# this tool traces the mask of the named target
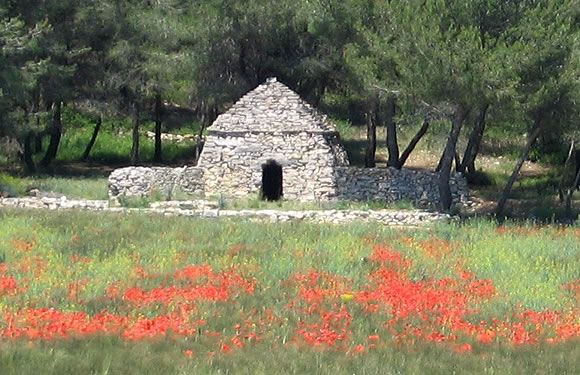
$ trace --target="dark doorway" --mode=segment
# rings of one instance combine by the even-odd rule
[[[268,160],[267,163],[262,165],[262,199],[270,201],[276,201],[280,200],[283,194],[282,187],[283,183],[282,166],[274,160]]]

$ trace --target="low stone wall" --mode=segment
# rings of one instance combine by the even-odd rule
[[[204,169],[196,167],[184,167],[180,168],[146,167],[130,167],[117,169],[113,171],[109,177],[109,196],[113,198],[125,196],[129,197],[141,197],[152,196],[159,193],[163,199],[169,199],[176,193],[183,192],[195,196],[203,197],[204,193]]]
[[[421,210],[315,210],[295,211],[265,210],[227,210],[219,209],[217,203],[203,200],[191,201],[174,201],[156,202],[151,204],[151,208],[132,208],[110,207],[108,201],[98,200],[70,200],[65,197],[55,198],[32,198],[0,198],[0,208],[5,207],[35,209],[62,210],[69,210],[73,209],[91,211],[102,211],[124,213],[137,212],[147,214],[159,214],[171,216],[185,216],[207,218],[244,218],[250,220],[273,222],[296,222],[305,221],[319,223],[330,223],[339,224],[357,221],[372,223],[378,223],[391,226],[424,226],[440,221],[448,221],[452,219],[451,215]]]
[[[337,198],[341,200],[353,200],[360,201],[369,200],[395,202],[400,201],[410,201],[420,206],[435,206],[439,203],[438,173],[434,172],[404,169],[398,170],[394,168],[336,168],[335,173],[335,180],[337,191]],[[460,174],[453,174],[450,178],[450,187],[454,204],[469,205],[469,191],[466,179]]]
[[[48,197],[39,198],[35,197],[21,198],[0,198],[0,207],[24,208],[29,209],[40,209],[59,210],[72,209],[92,211],[105,211],[110,209],[109,201],[105,200],[69,200],[64,196],[56,198]]]
[[[316,198],[320,200],[352,200],[361,201],[370,200],[394,202],[405,200],[410,201],[421,207],[437,206],[439,201],[438,174],[434,172],[404,169],[384,168],[328,167],[328,176],[316,183],[317,189],[324,189],[324,194],[306,194],[294,192],[291,182],[297,182],[296,178],[292,179],[292,172],[290,168],[284,170],[284,195],[286,199],[306,200]],[[261,182],[261,170],[256,170],[251,184],[247,183],[250,179],[234,173],[230,176],[223,175],[221,179],[222,183],[216,185],[217,178],[202,167],[162,168],[128,167],[113,171],[109,178],[109,196],[114,199],[121,196],[143,197],[158,194],[160,199],[169,199],[177,192],[184,192],[195,197],[216,196],[222,193],[228,197],[240,198],[257,195]],[[460,174],[452,174],[450,181],[453,203],[465,206],[470,206],[468,185],[465,178]],[[305,174],[300,180],[309,180]],[[229,184],[225,183],[225,179],[232,180]]]

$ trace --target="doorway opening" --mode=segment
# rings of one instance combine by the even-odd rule
[[[282,166],[274,160],[271,159],[266,162],[267,163],[262,165],[262,187],[261,191],[262,199],[270,201],[276,201],[280,200],[283,195],[283,179]]]

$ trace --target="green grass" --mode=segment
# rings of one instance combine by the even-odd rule
[[[414,209],[416,208],[412,202],[408,201],[393,202],[377,201],[370,200],[366,201],[326,201],[306,202],[288,201],[284,200],[271,202],[257,198],[246,200],[230,200],[218,197],[215,199],[222,209],[234,209],[238,210],[245,209],[263,209],[286,210],[370,210],[393,209]]]
[[[492,225],[479,223],[466,230],[460,241],[462,255],[468,260],[469,268],[482,278],[492,279],[494,283],[506,296],[505,305],[520,303],[528,308],[538,311],[546,308],[553,309],[562,308],[573,301],[567,300],[566,296],[561,294],[561,286],[580,276],[579,239],[571,236],[558,237],[557,228],[545,228],[533,226],[500,228],[503,234],[498,235],[496,229]]]
[[[64,177],[40,176],[26,177],[12,176],[5,173],[0,173],[0,192],[5,191],[10,196],[25,196],[27,191],[34,189],[38,189],[41,194],[48,193],[55,193],[62,194],[71,199],[83,199],[104,200],[108,199],[108,182],[106,177]]]
[[[476,321],[494,316],[507,316],[520,307],[539,311],[578,308],[578,300],[561,286],[580,278],[580,228],[507,224],[502,228],[492,221],[476,220],[465,223],[440,225],[430,230],[406,230],[371,224],[323,225],[304,223],[258,223],[242,220],[206,220],[155,215],[33,211],[0,209],[0,258],[6,265],[19,265],[31,256],[40,261],[44,272],[10,270],[19,283],[28,283],[28,290],[13,296],[0,296],[0,310],[31,306],[53,308],[63,311],[87,311],[90,315],[106,309],[112,312],[126,313],[121,302],[102,299],[106,288],[113,283],[150,288],[172,285],[167,275],[187,265],[210,264],[214,270],[229,270],[232,264],[245,270],[245,276],[255,278],[258,286],[254,295],[240,295],[234,303],[198,302],[199,313],[212,312],[205,328],[229,337],[236,332],[233,326],[244,317],[253,316],[257,319],[271,313],[288,318],[262,330],[264,340],[228,354],[209,355],[217,343],[205,335],[163,337],[137,342],[127,341],[113,335],[50,341],[2,340],[0,344],[0,367],[2,374],[40,373],[141,374],[233,373],[250,374],[477,374],[486,373],[519,374],[542,373],[574,374],[580,366],[580,347],[577,340],[557,345],[542,344],[515,346],[504,343],[481,344],[473,341],[473,352],[459,355],[444,345],[418,342],[411,345],[399,345],[387,342],[361,355],[340,350],[285,344],[285,338],[292,335],[292,323],[313,318],[289,311],[286,281],[296,273],[312,270],[328,273],[349,281],[354,291],[367,284],[366,274],[377,266],[368,261],[377,243],[395,250],[414,262],[410,271],[416,280],[439,279],[456,276],[458,264],[481,279],[491,279],[499,292],[492,303],[481,306],[482,311],[472,317]],[[352,344],[366,344],[366,336],[379,332],[383,337],[389,334],[383,329],[384,315],[370,315],[352,304],[353,330]],[[84,279],[91,280],[78,296],[91,303],[84,305],[67,297],[69,283]],[[162,277],[140,280],[135,273],[135,265]],[[159,311],[151,308],[136,308],[131,314],[154,316],[166,308],[158,306]],[[424,255],[429,243],[435,244],[436,258]],[[88,257],[90,263],[70,263],[72,256]],[[196,351],[192,358],[182,353],[189,349]]]
[[[334,353],[275,348],[266,348],[260,345],[226,357],[218,355],[211,360],[206,353],[195,353],[194,358],[184,357],[183,350],[190,347],[187,343],[179,342],[168,343],[164,341],[129,344],[113,339],[102,339],[36,344],[0,344],[0,360],[3,374],[44,374],[48,375],[73,374],[117,375],[198,374],[247,374],[251,375],[290,374],[386,374],[443,375],[454,374],[551,374],[574,375],[577,369],[580,347],[576,342],[558,346],[546,346],[518,349],[498,347],[492,352],[477,349],[469,356],[452,353],[432,345],[417,350],[395,347],[369,353],[364,356],[338,356]]]
[[[88,160],[89,162],[110,165],[116,165],[128,162],[132,145],[131,130],[131,121],[127,119],[120,121],[104,121]],[[95,121],[72,110],[67,110],[62,113],[65,126],[57,157],[57,162],[75,162],[79,160],[92,134]],[[180,144],[171,142],[163,142],[163,156],[165,162],[173,163],[190,159],[193,151],[193,142],[184,142]],[[166,128],[171,127],[170,132],[174,134],[197,134],[199,127],[190,117],[182,114],[180,121],[170,110],[170,117]],[[154,142],[145,136],[146,132],[155,130],[153,122],[148,121],[140,125],[140,161],[145,162],[151,162],[154,152]],[[44,139],[46,144],[49,139]]]
[[[88,177],[84,178],[66,177],[25,177],[20,180],[29,188],[36,188],[43,192],[54,192],[62,194],[72,199],[83,199],[104,200],[108,199],[108,182],[106,177]]]
[[[79,173],[65,170],[71,165],[82,166],[86,169],[98,167],[114,167],[128,164],[132,145],[132,140],[130,129],[111,129],[104,124],[87,160],[81,161],[81,157],[92,134],[92,127],[80,127],[66,128],[62,135],[56,159],[51,166],[41,171],[56,174]],[[184,165],[191,163],[195,144],[191,140],[180,143],[165,141],[162,146],[163,163]],[[154,152],[154,141],[145,136],[145,132],[153,130],[150,123],[142,126],[141,130],[139,160],[142,164],[152,163]],[[43,142],[43,150],[32,157],[38,165],[48,145],[49,139],[45,138]],[[11,162],[0,156],[0,166],[13,167],[19,163]],[[176,134],[183,132],[191,134],[194,129],[184,128],[175,130]]]
[[[127,131],[120,134],[115,134],[103,131],[99,135],[87,161],[107,165],[118,165],[128,162],[132,144],[131,134]],[[91,135],[91,129],[76,129],[65,133],[61,142],[56,162],[74,162],[79,160]],[[192,142],[174,143],[166,141],[163,145],[163,157],[165,162],[174,163],[191,159],[194,145]],[[143,162],[152,162],[154,151],[154,141],[142,135],[140,138],[140,160]],[[142,130],[143,135],[146,130]]]

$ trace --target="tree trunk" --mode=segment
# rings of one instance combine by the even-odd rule
[[[34,137],[34,153],[37,154],[42,152],[43,150],[43,143],[42,145],[43,138],[43,134],[41,133],[36,133]]]
[[[461,169],[461,160],[456,148],[454,156],[455,165],[455,168],[456,172],[461,172],[460,167]]]
[[[485,128],[486,122],[485,120],[487,112],[489,108],[489,104],[485,104],[480,110],[477,123],[470,136],[464,154],[462,163],[461,163],[459,171],[464,173],[466,170],[470,173],[475,173],[475,160],[479,151]]]
[[[387,101],[387,106],[385,123],[386,129],[386,144],[388,151],[388,156],[387,167],[392,167],[400,169],[399,153],[399,149],[398,145],[396,124],[393,118],[395,114],[395,97],[389,97]]]
[[[199,134],[197,135],[196,144],[194,150],[194,156],[193,154],[194,161],[193,165],[197,165],[198,162],[202,151],[204,142],[203,141],[203,132],[205,128],[205,126],[200,126]]]
[[[451,207],[452,201],[452,197],[449,182],[451,167],[456,151],[456,146],[462,125],[469,112],[468,108],[464,107],[463,105],[459,105],[456,110],[453,118],[451,131],[447,140],[446,146],[442,158],[438,184],[440,196],[440,208],[443,210],[447,210]]]
[[[565,212],[565,216],[566,218],[571,220],[575,219],[572,214],[572,197],[574,192],[576,188],[580,183],[580,169],[577,170],[574,181],[570,187],[568,191],[568,193],[566,197]]]
[[[496,207],[495,212],[497,214],[501,213],[507,200],[512,187],[516,180],[520,170],[523,164],[526,159],[530,149],[533,144],[540,133],[541,129],[539,120],[537,120],[534,128],[528,137],[528,139],[520,157],[517,162],[513,172],[512,173]]]
[[[35,134],[33,131],[28,131],[24,139],[23,161],[24,161],[27,173],[33,173],[37,170],[32,156],[32,144]]]
[[[566,177],[566,173],[573,154],[574,154],[575,144],[574,140],[572,140],[570,146],[568,154],[564,164],[563,172],[558,185],[558,190],[560,203],[563,203],[565,199],[564,192],[564,186]]]
[[[198,110],[201,115],[199,132],[197,138],[196,146],[195,146],[193,155],[194,159],[194,165],[197,165],[200,156],[204,146],[203,135],[204,130],[216,120],[218,113],[217,108],[213,106],[209,106],[205,101],[198,105]]]
[[[455,168],[456,172],[463,172],[461,161],[460,157],[457,151],[457,147],[455,147],[454,156],[453,154],[452,161],[452,166],[454,161],[455,163]],[[436,172],[440,172],[443,166],[445,155],[445,151],[440,158],[435,170]]]
[[[580,173],[580,148],[577,148],[575,152],[574,150],[574,155],[576,159],[576,173],[577,175],[579,171]],[[580,188],[580,180],[576,185],[575,187],[576,189]]]
[[[34,153],[35,155],[40,153],[43,152],[43,141],[45,134],[46,136],[45,132],[35,132],[34,137]],[[41,128],[41,123],[40,116],[36,115],[36,128],[39,129]]]
[[[158,162],[162,162],[162,145],[161,136],[162,126],[163,104],[161,99],[161,95],[157,92],[155,100],[155,148],[153,161]]]
[[[441,156],[437,166],[436,165],[435,172],[440,172],[443,166],[444,159],[445,155],[445,149]]]
[[[140,115],[140,111],[139,104],[134,104],[134,115],[132,133],[132,146],[131,150],[130,161],[131,165],[136,165],[138,161],[139,155],[139,137]]]
[[[53,115],[52,123],[50,131],[50,141],[46,152],[44,157],[41,162],[41,166],[45,167],[49,166],[56,157],[62,133],[62,120],[61,118],[62,102],[59,101],[53,105],[54,110]]]
[[[81,161],[86,161],[95,143],[102,124],[102,115],[100,115],[96,122],[92,135],[81,157]]]
[[[376,139],[376,131],[375,112],[375,108],[374,103],[371,109],[367,112],[366,116],[367,128],[367,148],[365,158],[365,167],[370,168],[375,167]]]
[[[426,133],[430,125],[430,123],[426,120],[424,120],[423,125],[409,143],[408,145],[401,155],[399,161],[398,160],[399,169],[403,167],[405,163],[409,156],[416,146],[420,140]]]

